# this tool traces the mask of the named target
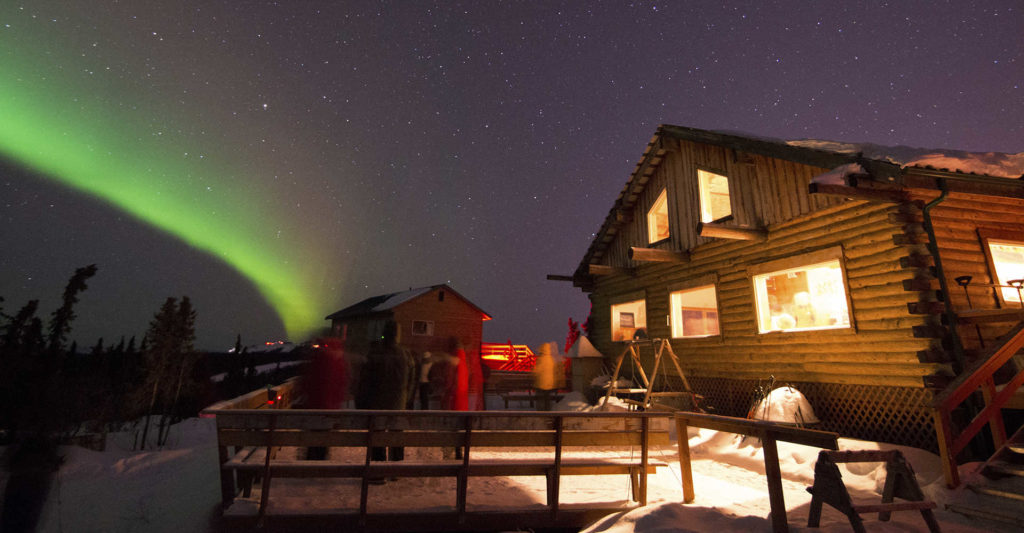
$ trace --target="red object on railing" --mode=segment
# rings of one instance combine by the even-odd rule
[[[536,360],[535,355],[526,344],[512,344],[510,340],[506,343],[481,343],[481,358],[483,363],[493,370],[512,371],[532,371]]]
[[[1006,442],[1006,434],[1000,410],[1024,382],[1024,369],[1016,375],[1000,391],[996,392],[993,374],[1024,346],[1024,322],[1020,322],[1008,333],[999,339],[988,357],[983,357],[963,372],[943,391],[936,396],[932,402],[934,421],[939,442],[940,453],[946,484],[952,489],[960,484],[957,468],[956,457],[986,424],[990,425],[996,447],[1000,447]],[[954,439],[951,412],[977,391],[981,387],[986,406]]]

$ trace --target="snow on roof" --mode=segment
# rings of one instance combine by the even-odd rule
[[[919,148],[903,146],[890,147],[869,143],[850,143],[822,140],[805,139],[785,141],[787,145],[846,154],[861,153],[864,158],[885,161],[905,167],[929,167],[959,172],[1010,178],[1018,178],[1024,175],[1024,152],[1013,154],[997,152],[969,152],[960,150]]]
[[[387,296],[385,300],[379,304],[373,307],[372,311],[383,311],[391,309],[403,303],[437,288],[437,286],[431,286],[407,290],[403,292],[395,293]]]

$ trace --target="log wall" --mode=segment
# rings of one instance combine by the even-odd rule
[[[995,273],[991,271],[981,234],[987,231],[999,232],[1009,239],[1024,242],[1024,200],[953,193],[932,211],[932,219],[944,272],[950,291],[948,302],[956,312],[985,309],[1020,308],[1017,302],[1003,303],[992,285],[998,283]],[[980,351],[983,342],[990,348],[995,340],[1015,325],[1016,321],[1002,321],[960,325],[958,331],[962,342],[969,355]],[[966,293],[954,280],[964,274],[972,277]],[[908,231],[919,231],[917,222],[924,218],[914,217],[907,222]],[[931,288],[938,290],[938,284],[933,282]],[[931,279],[930,271],[923,275]]]
[[[781,382],[795,383],[821,412],[824,427],[852,436],[934,448],[934,432],[927,407],[934,386],[940,386],[953,372],[947,349],[943,349],[941,316],[915,313],[935,306],[939,296],[929,283],[920,283],[929,272],[928,251],[919,231],[920,206],[913,203],[874,203],[807,194],[809,180],[827,169],[686,141],[677,141],[677,149],[669,151],[650,177],[648,189],[640,192],[630,223],[623,225],[599,260],[604,265],[629,269],[595,277],[590,296],[593,305],[591,342],[608,357],[616,357],[626,345],[610,341],[610,305],[617,297],[642,290],[646,298],[648,332],[651,337],[669,338],[669,286],[706,276],[717,276],[721,336],[697,339],[672,339],[671,343],[691,384],[722,414],[745,417],[755,383],[771,376]],[[852,328],[759,334],[757,330],[753,283],[746,269],[757,264],[841,246],[852,314]],[[696,235],[699,215],[696,168],[723,171],[728,176],[734,217],[724,224],[767,229],[767,238],[762,242],[703,238]],[[646,211],[664,186],[669,190],[671,239],[655,247],[691,253],[688,264],[630,261],[627,254],[631,246],[646,247]],[[651,368],[652,348],[641,347],[646,370]]]

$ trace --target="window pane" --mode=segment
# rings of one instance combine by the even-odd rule
[[[719,334],[716,290],[714,284],[690,289],[670,292],[672,335],[675,338],[711,336]]]
[[[646,321],[645,300],[636,300],[611,306],[611,325],[612,341],[625,341],[632,340],[635,333],[641,329],[646,330]]]
[[[1010,285],[1010,281],[1024,279],[1024,243],[1017,243],[1006,241],[999,241],[989,240],[989,249],[996,272],[997,280],[1000,285]],[[1021,302],[1020,294],[1015,287],[1001,287],[1000,289],[1004,302]]]
[[[813,265],[754,276],[759,331],[763,333],[768,331],[843,328],[850,326],[847,299],[839,259]]]
[[[725,176],[702,170],[698,170],[698,178],[700,197],[701,221],[706,223],[726,217],[731,215],[728,180]]]
[[[649,243],[653,243],[668,238],[670,235],[669,231],[668,216],[667,189],[662,191],[648,213],[648,225]]]

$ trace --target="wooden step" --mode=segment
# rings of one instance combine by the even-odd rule
[[[947,510],[967,516],[1009,523],[1024,527],[1024,515],[1015,513],[1003,506],[987,506],[983,508],[955,503],[950,503],[946,505]]]
[[[853,510],[859,514],[875,513],[899,511],[917,510],[928,509],[936,509],[936,504],[931,501],[907,501],[905,502],[898,502],[871,504],[852,505]]]
[[[994,460],[986,464],[983,471],[986,475],[986,477],[996,477],[1013,476],[1024,477],[1024,465],[998,460]],[[990,476],[989,473],[997,474],[995,476]]]
[[[977,493],[1007,499],[1015,500],[1024,502],[1024,493],[1020,493],[1015,491],[1000,487],[996,487],[983,485],[968,484],[967,487],[971,490]]]

